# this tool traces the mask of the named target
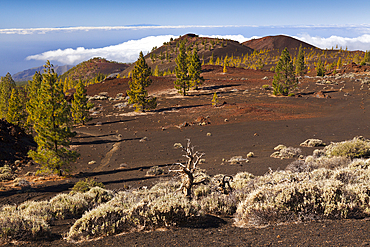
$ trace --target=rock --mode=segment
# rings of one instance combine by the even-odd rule
[[[301,143],[300,146],[305,147],[310,147],[325,146],[325,142],[324,144],[323,141],[319,139],[307,139],[307,140]]]
[[[95,126],[102,126],[102,122],[97,122]]]
[[[27,176],[34,176],[34,173],[32,172],[28,172],[24,175]]]
[[[332,98],[330,96],[325,94],[324,92],[320,91],[316,93],[315,96],[317,98]]]
[[[100,91],[99,96],[106,96],[107,97],[108,96],[108,92],[101,92]]]
[[[212,136],[212,134],[211,133],[207,133],[207,136]]]
[[[96,161],[92,160],[93,161],[88,162],[88,165],[91,165],[96,164]]]
[[[250,161],[246,158],[241,157],[243,156],[235,156],[231,158],[226,162],[229,162],[231,164],[240,164],[242,162],[246,162],[246,163]]]
[[[274,148],[274,150],[278,150],[278,151],[283,149],[287,147],[286,146],[281,144],[280,144]]]
[[[248,158],[254,157],[254,153],[253,152],[249,152],[247,155],[247,159]]]
[[[186,121],[177,126],[179,128],[190,126],[189,123],[187,123]]]
[[[297,148],[289,147],[285,147],[281,149],[276,149],[277,148],[280,146],[284,146],[285,145],[280,145],[275,148],[275,150],[280,150],[271,154],[270,157],[283,159],[287,159],[297,157],[299,157],[301,153],[301,149]]]
[[[126,163],[122,163],[118,166],[121,168],[123,168],[127,167],[127,164]]]
[[[148,137],[143,137],[143,138],[138,141],[141,142],[149,141]]]
[[[174,148],[178,149],[179,148],[183,148],[182,144],[180,143],[175,143],[174,146]]]
[[[128,106],[128,103],[126,102],[122,103],[118,103],[114,105],[113,106],[114,109],[122,110],[120,109],[124,108]]]
[[[149,176],[156,176],[164,174],[164,170],[161,168],[157,166],[155,166],[151,167],[147,172],[146,175]]]

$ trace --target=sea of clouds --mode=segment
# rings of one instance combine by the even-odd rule
[[[128,63],[136,61],[141,50],[145,54],[151,51],[154,46],[160,47],[164,42],[168,42],[172,38],[176,38],[179,36],[169,35],[160,35],[158,36],[150,36],[135,40],[131,40],[115,45],[105,47],[88,49],[83,47],[52,50],[39,54],[28,56],[26,60],[34,60],[47,61],[45,60],[56,61],[65,64],[76,64],[94,57],[102,57],[114,61]],[[323,49],[330,49],[337,46],[351,50],[370,50],[370,34],[364,34],[357,37],[351,38],[336,36],[331,36],[326,38],[305,34],[300,36],[292,36],[295,38]],[[235,40],[239,42],[243,42],[252,39],[261,38],[257,36],[249,37],[245,37],[242,35],[207,35],[207,37],[228,39]]]

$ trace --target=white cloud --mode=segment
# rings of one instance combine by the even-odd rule
[[[161,46],[164,42],[168,42],[172,36],[172,38],[176,38],[178,36],[168,35],[163,35],[159,36],[151,36],[136,40],[132,40],[116,45],[100,48],[87,49],[83,47],[79,47],[75,49],[70,48],[62,50],[61,49],[48,51],[43,53],[26,57],[27,60],[56,61],[63,64],[76,64],[94,57],[102,57],[111,60],[121,62],[132,62],[136,61],[141,50],[145,54],[151,50],[155,46]],[[349,38],[337,36],[332,36],[328,38],[317,37],[313,37],[309,35],[303,35],[295,37],[296,38],[323,49],[327,48],[329,49],[337,45],[343,48],[348,47],[349,50],[370,50],[370,34],[365,34],[355,38]],[[228,39],[235,40],[239,42],[243,42],[255,38],[260,38],[256,36],[247,38],[242,35],[213,35],[207,37]],[[199,36],[205,37],[203,34]]]
[[[216,38],[223,39],[228,39],[237,41],[241,43],[253,39],[257,39],[262,37],[256,36],[252,36],[254,37],[247,38],[240,34],[238,35],[199,35],[202,37]]]
[[[349,38],[337,36],[332,36],[328,38],[317,37],[313,37],[309,35],[306,34],[299,37],[294,37],[296,38],[303,41],[313,45],[319,48],[324,49],[328,48],[329,49],[338,45],[338,47],[342,47],[343,49],[347,47],[350,50],[370,50],[370,36],[369,34],[365,34],[358,37],[353,38]]]
[[[61,49],[49,51],[40,54],[29,56],[25,59],[30,60],[39,60],[44,61],[48,60],[53,61],[57,61],[63,64],[76,64],[94,57],[102,57],[111,60],[119,62],[132,62],[136,61],[141,50],[145,54],[149,52],[155,46],[161,46],[164,42],[168,42],[172,36],[173,39],[175,36],[171,35],[163,35],[161,36],[151,36],[147,37],[137,40],[132,40],[116,45],[101,48],[87,49],[83,47],[79,47],[75,49],[70,48],[62,50]]]
[[[0,29],[0,34],[19,34],[23,35],[40,34],[44,34],[50,32],[63,32],[84,31],[91,31],[98,30],[102,31],[121,30],[134,30],[157,29],[174,29],[197,28],[224,28],[247,27],[258,27],[251,25],[189,25],[167,26],[155,26],[149,25],[147,26],[113,26],[91,27],[72,27],[50,28],[22,28],[4,29]]]

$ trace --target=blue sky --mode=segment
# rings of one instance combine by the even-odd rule
[[[239,0],[230,1],[220,0],[198,0],[176,1],[160,0],[154,1],[132,0],[128,1],[106,0],[102,1],[92,0],[65,0],[61,1],[29,0],[0,0],[1,17],[0,28],[23,28],[79,26],[107,26],[146,24],[167,25],[294,25],[360,24],[369,23],[369,16],[370,2],[361,0],[345,1],[341,0],[281,1],[271,0],[265,1],[261,0],[257,1]]]
[[[211,1],[169,1],[165,0],[151,1],[73,0],[55,1],[33,0],[0,0],[0,77],[9,72],[13,74],[22,70],[42,65],[48,59],[59,65],[67,63],[76,64],[95,55],[123,62],[134,62],[140,50],[147,51],[152,47],[160,45],[170,37],[174,37],[190,32],[208,36],[215,35],[220,36],[230,35],[239,41],[270,35],[285,34],[299,38],[322,48],[328,48],[337,44],[353,49],[370,50],[370,1],[316,1],[224,1],[215,0]],[[144,25],[157,25],[150,28]]]

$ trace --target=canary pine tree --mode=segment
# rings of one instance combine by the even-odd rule
[[[317,76],[324,76],[326,71],[325,70],[324,64],[323,63],[321,59],[321,58],[320,56],[316,64],[316,72]]]
[[[202,71],[200,59],[199,59],[197,47],[195,46],[191,55],[188,67],[188,73],[191,85],[193,87],[198,90],[198,86],[202,85],[202,84],[204,80],[200,75]]]
[[[33,77],[31,81],[28,81],[28,83],[26,87],[27,99],[26,106],[27,118],[26,123],[26,127],[32,130],[34,124],[37,118],[38,118],[36,108],[39,102],[39,96],[42,80],[42,76],[40,72],[36,72]]]
[[[6,120],[10,123],[17,125],[21,127],[24,127],[26,121],[25,102],[25,96],[24,92],[19,89],[13,88],[11,94],[9,101],[9,104],[7,113]]]
[[[176,59],[176,66],[175,71],[176,75],[175,88],[179,91],[177,92],[181,93],[185,96],[186,96],[186,92],[190,89],[190,79],[188,75],[188,70],[187,57],[185,49],[185,43],[181,42],[179,49],[179,53]]]
[[[10,72],[9,74],[8,72],[5,77],[1,77],[0,82],[0,118],[4,118],[4,120],[7,116],[7,113],[8,109],[10,96],[13,88],[15,88],[15,82],[11,76]]]
[[[79,80],[76,86],[76,91],[73,96],[74,98],[71,105],[72,111],[72,116],[74,120],[74,123],[80,124],[81,122],[83,126],[86,122],[87,122],[91,120],[91,118],[89,114],[89,108],[90,110],[93,106],[88,100],[86,96],[86,91],[84,83],[80,80]]]
[[[134,104],[136,107],[136,111],[142,110],[143,111],[157,108],[156,107],[156,97],[148,97],[148,93],[145,88],[149,86],[152,82],[151,77],[150,79],[151,73],[151,68],[147,64],[145,60],[144,56],[142,52],[140,52],[139,58],[135,64],[135,66],[131,73],[132,79],[128,82],[130,90],[127,91],[128,96],[130,97],[129,102],[130,104]]]
[[[42,78],[43,78],[39,92],[38,102],[34,110],[34,129],[36,133],[35,140],[38,146],[36,151],[29,151],[29,155],[34,161],[42,166],[39,172],[55,173],[59,176],[63,174],[63,171],[67,171],[67,165],[78,157],[78,153],[69,149],[70,139],[74,134],[70,128],[71,119],[70,114],[70,108],[64,97],[63,88],[62,84],[57,81],[58,77],[49,61],[47,61]]]
[[[300,45],[298,53],[297,58],[295,61],[295,72],[297,76],[300,76],[304,74],[305,69],[304,52],[302,46],[303,45]]]
[[[272,85],[273,89],[273,94],[276,95],[283,95],[285,96],[289,94],[289,92],[297,86],[297,81],[294,72],[293,65],[289,52],[287,48],[285,48],[282,52],[279,60],[276,66]]]

